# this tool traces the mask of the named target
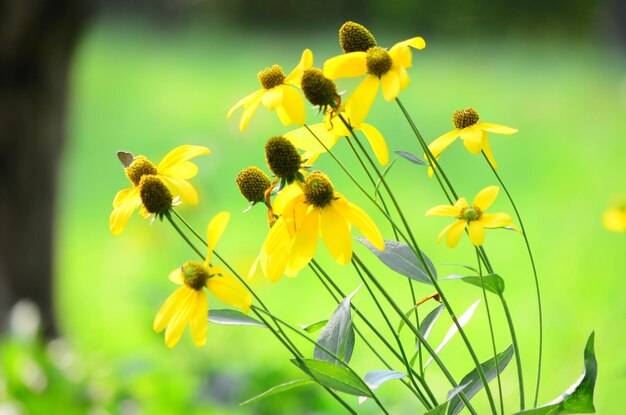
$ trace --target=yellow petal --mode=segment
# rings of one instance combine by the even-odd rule
[[[153,327],[154,331],[158,333],[162,331],[169,323],[175,311],[180,307],[181,301],[184,297],[186,295],[187,291],[181,287],[173,292],[165,301],[157,313],[153,322]]]
[[[467,201],[465,198],[461,197],[456,201],[454,206],[460,211],[462,209],[467,207],[468,205]]]
[[[265,90],[261,90],[257,97],[253,100],[249,102],[249,105],[246,105],[240,120],[239,128],[241,132],[245,131],[250,120],[252,116],[258,108],[261,102],[262,98],[262,94]]]
[[[248,312],[252,303],[252,296],[235,278],[229,275],[223,275],[221,276],[213,276],[207,280],[207,286],[213,295],[225,303],[239,308],[246,313]]]
[[[168,279],[172,282],[179,285],[183,284],[183,272],[181,267],[178,267],[169,274]]]
[[[207,239],[208,251],[205,263],[207,267],[210,263],[211,256],[215,246],[221,237],[229,221],[230,217],[230,212],[223,211],[215,215],[210,222],[207,228]]]
[[[188,323],[195,304],[194,300],[196,299],[196,291],[186,286],[184,286],[179,289],[184,291],[179,301],[175,304],[175,308],[173,312],[172,317],[167,326],[165,332],[165,343],[170,348],[174,347],[180,339],[185,328]]]
[[[333,206],[351,223],[362,233],[364,237],[370,241],[377,249],[384,250],[384,240],[378,228],[369,216],[363,210],[353,203],[347,201],[344,197],[337,193],[338,199],[333,202]]]
[[[460,211],[457,207],[448,205],[440,205],[432,208],[427,211],[425,215],[428,216],[446,216],[455,217],[459,215]]]
[[[179,177],[175,174],[174,174],[180,163],[183,163],[190,159],[201,155],[210,154],[211,152],[209,149],[203,146],[189,145],[183,145],[178,147],[177,147],[171,151],[162,159],[157,168],[158,174],[176,178],[190,178],[188,177]],[[189,173],[188,171],[183,173]]]
[[[194,307],[191,311],[190,318],[190,329],[193,341],[196,346],[200,347],[205,345],[208,326],[208,296],[204,290],[200,290],[195,293],[196,298],[193,299]]]
[[[622,209],[615,207],[611,207],[604,212],[603,219],[603,226],[608,230],[614,232],[622,232],[626,231],[626,209]]]
[[[491,132],[499,134],[512,134],[518,132],[519,130],[517,129],[501,125],[490,123],[480,122],[476,125],[480,128],[485,131]]]
[[[198,167],[193,163],[189,161],[183,161],[167,169],[166,174],[171,177],[179,179],[185,179],[183,180],[189,179],[197,175]]]
[[[319,231],[319,208],[309,208],[307,212],[303,217],[295,236],[291,250],[288,266],[293,270],[298,271],[305,267],[313,257],[317,246]]]
[[[416,37],[400,42],[399,42],[392,47],[389,52],[392,57],[394,61],[399,63],[403,66],[407,68],[412,66],[412,53],[409,47],[412,47],[419,50],[424,49],[426,45],[424,39],[420,37]]]
[[[179,196],[188,203],[195,206],[198,202],[198,197],[197,193],[195,189],[190,183],[185,180],[180,179],[176,179],[169,177],[160,177],[163,182],[168,188],[174,196]]]
[[[285,211],[293,208],[293,206],[288,207],[287,204],[292,204],[298,203],[304,200],[303,190],[298,184],[294,182],[283,189],[276,198],[273,205],[274,210],[276,214],[281,214]]]
[[[448,233],[446,239],[446,243],[449,248],[453,248],[457,245],[464,230],[466,225],[465,221],[460,220],[449,227]]]
[[[386,101],[391,101],[395,99],[398,95],[400,91],[400,81],[399,77],[397,73],[393,71],[388,71],[387,73],[383,74],[381,78],[382,92],[383,96]]]
[[[343,265],[347,264],[350,260],[352,256],[352,240],[350,234],[350,228],[349,224],[346,220],[331,204],[321,209],[320,218],[320,229],[322,238],[328,250],[333,258],[339,263]]]
[[[306,120],[306,113],[303,100],[298,91],[293,87],[286,85],[279,86],[283,90],[282,97],[282,101],[280,105],[287,115],[289,116],[291,123],[298,125],[303,125]]]
[[[476,196],[473,202],[473,205],[484,211],[489,208],[494,201],[497,196],[499,192],[499,187],[495,186],[489,186],[489,187],[482,189]]]
[[[389,160],[388,148],[385,140],[381,133],[373,126],[368,124],[362,123],[359,128],[364,134],[373,150],[378,161],[383,166],[387,164]]]
[[[139,194],[138,189],[134,187],[125,192],[124,197],[116,201],[120,204],[113,211],[110,216],[110,229],[113,235],[119,235],[123,230],[127,221],[132,214],[141,204],[141,200]]]
[[[300,84],[303,72],[307,69],[310,69],[313,65],[313,52],[309,49],[305,49],[302,54],[301,59],[298,65],[292,71],[287,77],[284,81],[285,84],[291,84],[300,87]]]
[[[481,246],[484,241],[484,227],[482,221],[471,221],[469,224],[469,237],[472,243],[476,246]]]
[[[259,99],[264,92],[263,88],[250,94],[239,101],[230,109],[227,115],[227,119],[231,117],[235,110],[244,105],[248,106],[252,102]]]
[[[439,234],[437,238],[437,243],[439,244],[442,238],[452,226],[456,224],[458,222],[454,222],[454,223],[447,225]]]
[[[512,226],[512,219],[510,215],[503,213],[494,213],[496,214],[483,213],[479,221],[485,228],[496,228],[508,226]]]
[[[295,147],[306,151],[301,157],[305,158],[309,155],[322,153],[333,147],[338,140],[339,136],[327,130],[327,129],[324,123],[317,123],[319,124],[310,125],[309,128],[303,127],[289,132],[284,135]]]
[[[407,88],[410,82],[410,78],[409,78],[407,70],[403,66],[397,65],[395,66],[394,66],[392,70],[393,70],[398,74],[400,82],[400,88],[401,90]]]
[[[324,64],[324,76],[332,80],[340,78],[355,77],[363,75],[367,72],[366,59],[366,52],[362,52],[358,51],[340,55],[327,60]]]
[[[488,161],[495,170],[499,169],[498,168],[498,167],[490,147],[490,144],[488,138],[488,134],[484,132],[482,142],[482,148]]]
[[[444,134],[436,139],[428,146],[431,152],[436,159],[440,154],[451,144],[459,137],[460,133],[460,129],[456,129]]]
[[[468,127],[464,128],[460,131],[460,135],[467,150],[474,154],[480,153],[482,146],[482,139],[483,131],[475,125]]]
[[[132,187],[119,191],[114,198],[113,205],[114,208],[118,207],[125,203],[128,199],[131,199],[135,197],[138,193],[138,189],[134,186],[132,186]]]
[[[349,112],[350,118],[348,121],[353,125],[359,126],[364,122],[376,96],[380,82],[378,77],[370,75],[365,78],[357,87],[352,95],[346,103],[346,112]]]
[[[269,109],[272,110],[276,109],[281,104],[283,97],[283,93],[284,89],[280,87],[284,85],[279,85],[273,88],[266,90],[261,99],[264,106]]]

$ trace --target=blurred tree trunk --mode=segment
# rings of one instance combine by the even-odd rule
[[[29,298],[37,304],[42,312],[43,332],[50,337],[56,334],[52,296],[53,238],[55,195],[59,160],[66,132],[66,111],[69,68],[73,51],[87,17],[87,0],[1,0],[0,5],[0,325],[6,324],[7,311],[18,299]]]

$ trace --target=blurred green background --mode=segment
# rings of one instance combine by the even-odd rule
[[[96,21],[87,32],[75,56],[71,87],[70,134],[63,160],[56,243],[56,299],[64,340],[45,347],[16,335],[4,339],[0,353],[5,369],[0,391],[0,410],[31,410],[23,413],[132,414],[198,414],[341,413],[341,407],[312,385],[241,408],[237,404],[275,384],[302,377],[272,336],[261,329],[210,326],[206,347],[195,349],[187,333],[172,351],[152,329],[152,318],[174,287],[166,278],[169,272],[194,256],[166,222],[150,224],[134,214],[121,237],[111,236],[107,225],[114,194],[129,185],[115,154],[118,149],[144,155],[156,162],[178,144],[207,145],[214,153],[196,160],[201,172],[192,181],[201,195],[198,207],[182,206],[179,211],[202,233],[212,216],[223,209],[234,214],[218,249],[245,275],[266,235],[265,211],[260,207],[241,215],[247,204],[233,184],[238,171],[252,164],[264,168],[263,146],[267,138],[287,132],[274,114],[260,107],[245,133],[238,132],[239,111],[228,121],[225,113],[239,99],[258,88],[256,72],[276,63],[288,71],[295,66],[304,47],[313,49],[316,67],[340,52],[334,27],[314,25],[313,30],[264,30],[226,23],[169,25],[111,15]],[[502,175],[522,213],[540,273],[545,322],[544,367],[539,403],[551,401],[577,379],[582,368],[582,353],[587,336],[595,329],[599,374],[595,400],[598,414],[620,414],[622,404],[614,397],[626,387],[625,333],[621,326],[626,314],[622,277],[626,267],[626,236],[602,229],[601,215],[617,195],[626,193],[624,158],[626,151],[626,59],[617,42],[607,41],[579,17],[581,36],[569,36],[561,25],[527,36],[523,19],[511,20],[513,29],[494,36],[507,22],[463,36],[449,15],[442,14],[442,30],[435,30],[436,9],[424,29],[406,20],[399,26],[383,25],[403,16],[400,8],[368,24],[383,47],[419,34],[426,38],[427,49],[415,53],[410,86],[399,95],[428,142],[451,129],[451,112],[472,105],[484,120],[520,129],[512,136],[491,135],[491,144]],[[507,282],[507,296],[520,338],[528,396],[534,391],[537,342],[537,319],[532,275],[521,236],[501,230],[487,232],[486,246],[496,270]],[[465,239],[454,251],[434,242],[447,221],[423,216],[426,209],[445,202],[436,182],[427,178],[425,169],[400,159],[388,174],[424,249],[438,267],[440,276],[462,272],[448,262],[475,264],[473,249]],[[336,306],[311,273],[305,270],[297,277],[270,284],[259,275],[252,284],[273,310],[296,325],[327,318]],[[456,143],[439,159],[461,194],[469,198],[496,181],[484,161]],[[390,149],[422,154],[397,106],[378,97],[368,120],[385,135]],[[315,166],[329,173],[337,189],[373,215],[388,238],[393,234],[329,158],[322,157]],[[403,276],[384,271],[363,247],[356,246],[405,309],[411,305]],[[387,383],[379,391],[394,413],[421,413],[402,388]],[[491,354],[483,304],[467,329],[483,360]],[[459,338],[440,353],[458,379],[472,367]],[[458,314],[483,295],[479,290],[458,281],[445,285]],[[359,286],[352,269],[334,264],[323,248],[317,254],[345,292]],[[353,362],[362,373],[379,368],[358,339]],[[505,371],[507,413],[513,412],[517,401],[514,365]],[[23,380],[34,358],[52,386],[40,388]],[[492,300],[501,350],[510,343],[499,305]],[[442,398],[448,386],[434,365],[427,374]],[[364,290],[353,300],[382,324]],[[443,317],[431,336],[436,345],[450,323]],[[491,211],[513,212],[502,193]],[[355,162],[341,140],[335,150],[349,163]],[[416,285],[418,298],[431,294],[432,287]],[[307,112],[310,125],[320,120],[312,109]],[[362,409],[376,414],[376,406],[366,401]],[[487,408],[484,396],[475,397],[478,407]],[[352,89],[356,82],[340,82],[340,89]],[[211,307],[222,306],[213,297]]]

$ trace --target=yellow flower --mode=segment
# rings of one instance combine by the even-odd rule
[[[131,182],[132,186],[118,192],[113,201],[113,211],[110,216],[110,230],[114,235],[118,235],[122,232],[127,221],[134,211],[142,205],[140,193],[140,186],[142,177],[148,175],[156,176],[167,187],[174,197],[179,196],[189,203],[194,205],[198,203],[198,198],[196,190],[187,180],[195,176],[198,170],[197,166],[189,161],[191,158],[212,152],[207,148],[202,146],[184,145],[176,148],[167,154],[157,166],[145,157],[141,155],[136,157],[129,153],[119,152],[118,156],[124,165],[126,175]],[[146,218],[149,214],[143,207],[140,213]]]
[[[493,156],[488,139],[488,132],[500,134],[513,134],[519,130],[513,128],[491,123],[480,122],[479,114],[472,108],[455,111],[452,118],[455,129],[435,139],[428,147],[436,159],[441,153],[459,137],[462,139],[467,150],[473,154],[477,154],[483,151],[492,166],[497,170],[497,165]],[[429,167],[429,176],[432,176],[432,169]]]
[[[331,149],[342,136],[351,136],[351,133],[338,116],[331,111],[326,112],[326,122],[312,125],[308,129],[305,127],[289,132],[283,136],[291,141],[295,147],[305,150],[301,157],[309,164],[312,164],[320,154],[326,152],[326,148]],[[371,146],[377,159],[381,165],[386,165],[389,160],[389,154],[387,145],[385,139],[378,129],[371,125],[366,123],[354,124],[351,114],[349,106],[342,114],[345,120],[353,123],[352,128],[363,133]]]
[[[165,342],[168,347],[173,348],[180,339],[185,328],[189,324],[193,340],[197,346],[205,345],[208,322],[208,298],[205,287],[221,301],[239,308],[244,312],[248,312],[252,302],[252,296],[234,277],[225,274],[220,267],[210,264],[211,255],[216,244],[225,229],[230,217],[229,212],[221,212],[214,217],[209,224],[207,230],[208,252],[204,264],[191,261],[170,273],[169,279],[173,282],[182,286],[168,297],[159,310],[153,322],[153,329],[158,333],[165,329]]]
[[[350,230],[353,224],[375,246],[380,250],[384,249],[384,242],[380,232],[374,223],[362,209],[346,200],[344,196],[335,191],[329,179],[322,172],[313,172],[307,178],[304,184],[295,183],[286,188],[277,198],[274,206],[276,212],[280,212],[281,216],[272,227],[263,245],[261,254],[256,262],[260,262],[267,278],[271,281],[277,281],[284,272],[293,277],[312,260],[320,235],[332,257],[340,264],[347,264],[352,258],[352,241]]]
[[[355,51],[334,57],[326,61],[324,65],[324,75],[330,79],[335,79],[349,77],[357,77],[367,74],[366,78],[359,84],[348,101],[353,106],[351,122],[357,125],[363,124],[379,88],[382,84],[382,93],[385,100],[392,101],[398,96],[400,91],[408,86],[410,80],[406,69],[412,66],[412,56],[411,47],[419,50],[424,49],[426,45],[424,39],[420,37],[415,37],[396,44],[389,50],[376,46],[370,48],[366,51]]]
[[[245,130],[252,116],[261,103],[270,110],[276,110],[280,120],[285,125],[295,124],[304,125],[306,116],[304,103],[302,97],[293,86],[299,87],[303,71],[312,67],[313,61],[313,53],[307,48],[302,54],[299,64],[287,77],[280,66],[275,65],[258,73],[258,79],[262,86],[261,89],[245,97],[238,102],[229,110],[227,117],[230,118],[239,107],[243,106],[244,110],[239,124],[240,132]]]
[[[606,229],[610,231],[617,232],[626,232],[626,199],[618,202],[614,205],[608,208],[605,212],[603,216],[603,224]]]
[[[497,196],[499,188],[495,186],[490,186],[480,191],[475,198],[471,206],[469,206],[465,198],[459,198],[454,205],[442,205],[434,207],[426,212],[426,216],[446,216],[455,217],[459,220],[447,227],[438,235],[438,243],[447,231],[446,243],[449,248],[455,247],[458,243],[463,232],[467,226],[470,240],[476,246],[481,246],[484,241],[484,228],[512,227],[512,220],[509,214],[501,213],[494,214],[484,213],[487,208],[489,208]]]

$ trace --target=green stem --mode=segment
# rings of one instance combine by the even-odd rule
[[[538,361],[536,387],[535,391],[533,407],[537,406],[538,397],[540,385],[542,365],[543,343],[543,314],[540,289],[539,280],[536,266],[527,234],[519,211],[510,193],[494,167],[490,163],[484,151],[482,153],[489,166],[500,184],[504,190],[514,210],[521,229],[530,261],[535,285],[538,311],[539,327]],[[523,404],[521,409],[524,409]]]
[[[204,261],[205,257],[189,239],[187,236],[173,220],[170,213],[171,212],[177,213],[174,210],[170,208],[164,215],[177,232],[185,241],[194,252]]]

